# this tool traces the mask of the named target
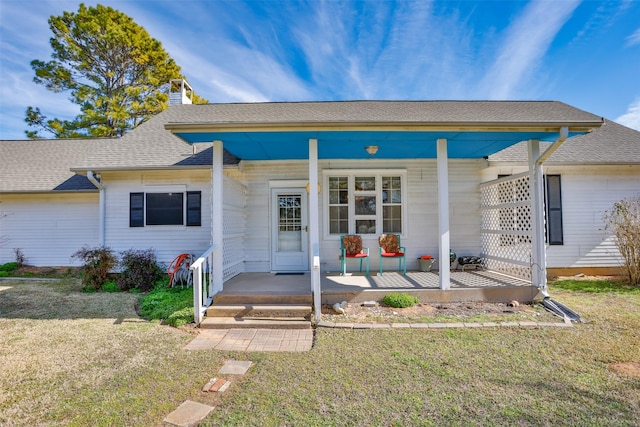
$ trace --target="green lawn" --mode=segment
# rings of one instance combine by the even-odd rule
[[[67,426],[156,426],[186,398],[217,406],[204,425],[280,426],[285,425],[368,425],[594,425],[636,426],[640,424],[640,378],[612,370],[612,362],[640,362],[640,291],[599,286],[599,292],[583,292],[567,286],[552,287],[553,297],[580,313],[586,322],[570,328],[486,328],[430,330],[358,330],[318,329],[315,347],[307,353],[243,353],[181,350],[192,337],[188,331],[141,320],[134,311],[139,296],[125,293],[80,294],[78,284],[67,280],[61,284],[0,281],[0,426]],[[229,359],[255,361],[246,376],[236,379],[230,389],[221,397],[200,392],[200,387]]]

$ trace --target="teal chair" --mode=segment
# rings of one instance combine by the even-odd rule
[[[366,263],[366,275],[369,276],[369,248],[363,248],[361,235],[345,235],[341,237],[341,274],[346,276],[346,263],[348,259],[356,259],[360,261],[360,272],[362,272],[362,263],[364,259]]]
[[[380,264],[380,275],[383,275],[383,260],[386,258],[394,258],[398,259],[398,271],[402,271],[405,276],[406,274],[406,247],[401,246],[400,235],[394,234],[382,234],[379,238]]]

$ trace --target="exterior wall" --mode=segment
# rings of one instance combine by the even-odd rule
[[[15,260],[14,248],[22,249],[29,265],[40,266],[73,266],[81,264],[78,260],[71,259],[71,255],[85,245],[94,246],[98,245],[98,193],[23,194],[0,194],[0,264]]]
[[[616,267],[620,265],[619,253],[610,235],[606,233],[603,218],[604,212],[612,207],[614,202],[640,193],[640,165],[620,165],[618,166],[553,166],[545,167],[545,174],[561,175],[562,208],[564,244],[547,246],[547,264],[548,268],[579,267]],[[492,166],[482,171],[483,181],[494,179],[500,174],[513,174],[526,171],[527,167],[509,166]]]
[[[407,247],[407,269],[418,269],[417,257],[428,254],[438,257],[438,234],[436,160],[411,160],[397,161],[371,159],[359,161],[319,161],[319,182],[323,184],[323,171],[330,169],[404,169],[408,173],[404,195],[407,222],[401,244]],[[270,201],[269,180],[308,180],[308,161],[254,162],[243,161],[239,169],[226,171],[227,175],[245,184],[248,189],[247,212],[247,229],[245,241],[246,272],[264,272],[270,270]],[[480,199],[478,186],[480,179],[482,160],[449,160],[450,211],[451,246],[458,255],[477,255],[480,251]],[[323,271],[339,271],[339,236],[328,236],[325,232],[325,212],[326,192],[324,186],[320,196],[320,252]],[[364,236],[364,246],[370,249],[372,270],[378,269],[379,264],[377,235]],[[394,268],[394,263],[385,263],[386,269]]]
[[[130,249],[154,249],[159,262],[168,264],[180,253],[192,253],[199,256],[211,246],[211,170],[192,170],[180,171],[163,171],[101,172],[105,191],[105,245],[118,252]],[[164,191],[171,189],[175,191],[202,191],[201,216],[201,226],[157,226],[129,227],[130,192],[147,192],[153,189]]]

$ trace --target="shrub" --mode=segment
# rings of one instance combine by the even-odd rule
[[[615,237],[616,244],[623,259],[623,269],[629,281],[632,285],[640,285],[640,195],[622,200],[615,203],[611,209],[604,214],[604,220],[606,225],[606,229],[611,231]]]
[[[117,265],[117,257],[110,248],[104,246],[92,248],[85,246],[73,254],[71,258],[79,259],[83,262],[82,275],[82,282],[85,287],[95,289],[99,289],[107,280],[107,274]]]
[[[23,252],[20,248],[15,248],[14,251],[16,263],[18,267],[21,267],[25,265],[27,261],[27,259]]]
[[[101,290],[105,291],[106,292],[118,292],[119,290],[118,284],[116,282],[112,281],[107,281],[101,286]]]
[[[0,271],[9,272],[16,271],[14,270],[18,269],[18,263],[16,262],[10,262],[0,266]]]
[[[392,293],[385,295],[381,302],[385,305],[397,308],[403,308],[410,307],[418,303],[419,299],[416,297],[408,294],[398,293]]]
[[[157,281],[163,277],[164,272],[160,267],[157,262],[155,254],[152,249],[140,250],[131,249],[123,252],[120,264],[123,269],[118,279],[118,284],[122,290],[138,289],[144,292],[151,290]]]
[[[9,273],[8,271],[0,270],[0,277],[9,277]]]

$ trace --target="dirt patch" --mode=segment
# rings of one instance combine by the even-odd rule
[[[640,363],[636,362],[621,362],[619,363],[614,363],[609,365],[613,370],[619,373],[636,377],[640,377]]]
[[[462,303],[434,304],[418,304],[412,307],[404,308],[397,308],[385,306],[376,302],[372,307],[362,303],[349,303],[344,308],[344,313],[336,312],[332,306],[323,306],[322,313],[323,320],[336,323],[344,322],[355,323],[390,323],[395,322],[408,323],[454,321],[558,321],[558,318],[550,314],[540,304],[517,304],[472,302]]]
[[[71,275],[72,276],[77,276],[81,270],[80,267],[58,266],[53,266],[39,267],[26,265],[21,267],[10,273],[12,276],[21,277],[27,277],[31,276],[38,277],[62,277]]]

